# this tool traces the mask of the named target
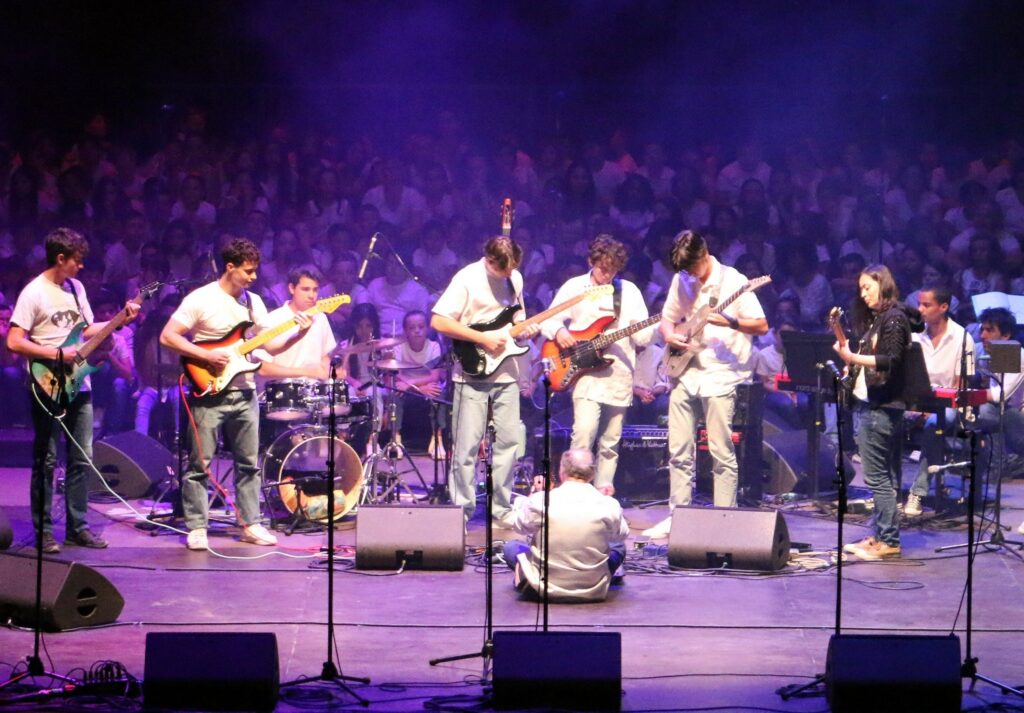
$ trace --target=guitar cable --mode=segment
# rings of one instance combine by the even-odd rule
[[[74,437],[64,421],[66,411],[59,415],[50,410],[40,397],[37,389],[33,388],[32,393],[36,401],[45,413],[49,414],[52,420],[59,423],[69,443],[74,445],[81,452],[93,473],[97,476],[106,491],[129,510],[135,520],[146,522],[174,533],[187,536],[189,531],[167,524],[151,520],[115,491],[109,484],[103,474],[81,444]],[[210,546],[208,550],[211,555],[225,560],[256,560],[274,556],[280,556],[292,559],[317,559],[324,556],[320,551],[314,554],[294,554],[276,549],[257,555],[230,555],[217,551]],[[63,364],[63,350],[58,348],[58,356]],[[62,395],[64,390],[62,385],[57,394]],[[180,380],[179,387],[184,388]]]

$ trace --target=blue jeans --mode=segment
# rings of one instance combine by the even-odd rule
[[[529,552],[530,548],[529,544],[520,540],[507,540],[503,546],[503,553],[505,561],[509,568],[514,570],[516,565],[516,560],[520,554]],[[621,566],[625,558],[625,543],[616,543],[609,546],[608,559],[608,563],[609,571],[614,575],[615,571]]]
[[[517,383],[468,382],[455,384],[452,423],[452,466],[449,487],[452,503],[463,508],[466,522],[472,518],[476,507],[475,479],[478,448],[487,427],[487,406],[489,397],[493,399],[493,419],[495,430],[495,441],[493,445],[492,471],[494,486],[492,517],[503,517],[511,508],[511,488],[520,428],[519,388]]]
[[[67,441],[66,448],[67,467],[65,478],[66,535],[70,537],[89,529],[86,521],[88,492],[87,484],[92,456],[93,428],[93,413],[91,393],[87,391],[81,393],[68,407],[62,419],[68,430],[81,448]],[[34,528],[38,533],[40,526],[40,493],[42,497],[42,532],[53,534],[52,507],[53,476],[56,460],[58,440],[65,432],[58,422],[32,398],[31,412],[34,432],[30,501]]]
[[[863,467],[865,484],[872,490],[874,498],[874,513],[873,524],[875,537],[886,544],[895,547],[899,547],[899,515],[897,507],[901,483],[901,442],[900,437],[903,415],[903,410],[870,407],[859,403],[857,409],[861,415],[856,436]]]
[[[217,448],[217,430],[222,427],[225,440],[234,457],[233,470],[237,516],[242,526],[260,523],[261,518],[259,503],[261,480],[258,464],[258,406],[255,392],[251,390],[228,390],[217,395],[192,400],[191,406],[195,421],[195,429],[189,426],[190,453],[188,471],[183,476],[181,487],[182,502],[186,525],[190,529],[206,528],[208,524],[207,470]]]

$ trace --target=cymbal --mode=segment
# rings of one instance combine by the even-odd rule
[[[404,370],[424,368],[422,365],[413,363],[403,362],[396,359],[379,359],[374,364],[378,369],[385,370],[398,370],[396,371]]]
[[[402,338],[383,338],[361,343],[348,345],[344,347],[340,347],[335,350],[335,354],[360,354],[391,349],[403,344],[406,340]]]

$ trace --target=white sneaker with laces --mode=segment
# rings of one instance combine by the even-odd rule
[[[187,538],[186,545],[189,550],[200,551],[204,551],[209,549],[207,532],[207,528],[198,528],[189,531]]]
[[[261,524],[253,524],[243,528],[240,540],[247,543],[263,546],[271,546],[276,545],[278,541],[276,536],[270,532]]]
[[[904,514],[910,516],[920,516],[923,512],[922,497],[912,493],[908,495],[906,503],[904,507]]]
[[[642,532],[643,536],[653,539],[658,539],[667,538],[670,533],[672,522],[672,516],[670,515],[658,523]]]

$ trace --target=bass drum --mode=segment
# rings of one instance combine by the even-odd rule
[[[263,468],[266,497],[274,515],[286,516],[297,513],[306,520],[327,522],[327,493],[325,479],[330,440],[325,428],[309,425],[304,425],[289,430],[275,439],[265,455]],[[347,443],[336,437],[334,443],[335,477],[334,481],[335,519],[348,513],[358,502],[362,483],[362,464],[357,454]]]

